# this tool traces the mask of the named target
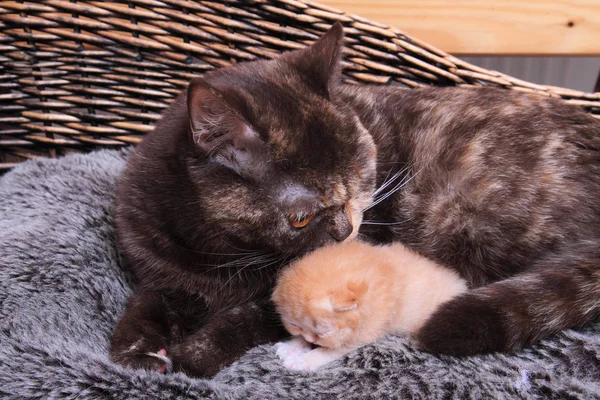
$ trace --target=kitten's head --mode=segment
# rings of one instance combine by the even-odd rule
[[[337,23],[330,31],[309,47],[287,53],[274,60],[243,63],[212,73],[201,79],[194,79],[189,85],[187,99],[190,128],[189,139],[197,155],[186,161],[188,173],[195,186],[207,222],[222,234],[236,239],[252,247],[268,248],[283,254],[301,254],[325,244],[355,237],[362,221],[362,211],[371,203],[374,184],[376,149],[373,141],[352,110],[339,99],[340,65],[344,29]]]
[[[365,327],[379,320],[373,316],[373,309],[366,304],[372,276],[364,267],[368,254],[364,252],[364,246],[355,242],[351,242],[321,248],[307,255],[289,266],[281,272],[272,297],[285,328],[293,336],[303,336],[306,341],[328,348],[349,348],[354,347],[363,340]]]

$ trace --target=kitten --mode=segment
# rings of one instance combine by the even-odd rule
[[[270,295],[278,270],[291,260],[317,248],[361,235],[376,243],[400,242],[430,259],[457,271],[472,290],[441,305],[414,336],[421,350],[458,355],[514,350],[564,329],[585,325],[600,315],[600,122],[576,107],[555,99],[494,88],[433,87],[418,89],[342,85],[340,76],[343,31],[339,22],[313,45],[281,55],[275,59],[242,63],[195,78],[162,115],[155,128],[134,151],[118,183],[116,198],[118,245],[127,259],[137,287],[111,339],[111,359],[126,366],[163,370],[172,362],[173,369],[197,376],[212,375],[255,345],[280,340],[286,332],[277,321]]]
[[[387,334],[409,335],[415,333],[440,304],[466,291],[466,281],[460,278],[457,273],[428,260],[398,243],[385,246],[373,246],[356,240],[321,248],[293,263],[281,273],[272,297],[287,332],[295,336],[291,341],[278,344],[278,354],[289,368],[299,370],[313,370],[344,355],[352,350],[373,342]],[[311,344],[321,346],[311,351]]]

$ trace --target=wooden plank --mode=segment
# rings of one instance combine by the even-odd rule
[[[596,55],[600,55],[600,0],[392,0],[316,0],[321,3],[369,19],[390,25],[450,53],[460,54]]]

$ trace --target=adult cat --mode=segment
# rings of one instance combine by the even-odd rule
[[[253,345],[278,340],[284,334],[268,299],[277,271],[291,259],[330,242],[342,241],[360,234],[374,242],[399,241],[431,259],[457,270],[473,290],[441,306],[416,335],[418,347],[432,352],[459,355],[512,350],[565,328],[583,325],[597,316],[600,288],[600,121],[561,101],[499,89],[431,88],[411,90],[391,87],[346,86],[340,83],[342,26],[338,24],[309,48],[286,53],[274,60],[243,63],[194,79],[163,115],[155,129],[134,151],[118,185],[117,220],[120,247],[129,261],[138,287],[115,331],[110,349],[113,360],[129,366],[162,369],[172,360],[175,368],[196,375],[212,375]]]

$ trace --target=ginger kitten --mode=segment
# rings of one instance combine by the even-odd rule
[[[288,368],[299,370],[313,370],[355,349],[377,340],[386,334],[409,335],[416,332],[432,314],[438,305],[466,291],[466,281],[460,278],[457,273],[421,256],[398,243],[385,246],[376,246],[356,241],[352,241],[321,248],[297,261],[281,273],[272,297],[285,327],[294,337],[291,341],[278,344],[277,352]],[[319,346],[311,351],[311,344]]]

